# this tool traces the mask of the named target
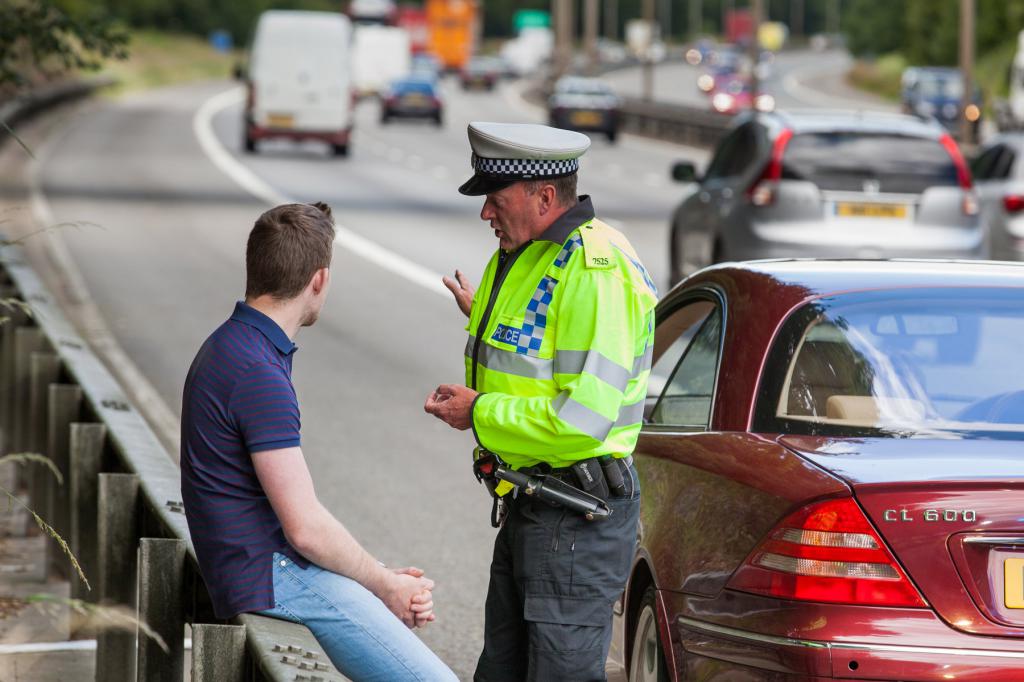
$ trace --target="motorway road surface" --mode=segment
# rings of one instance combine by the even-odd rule
[[[804,49],[778,53],[768,75],[761,85],[761,90],[773,96],[779,109],[808,108],[856,108],[897,112],[899,107],[894,103],[856,89],[846,83],[845,76],[853,61],[847,52],[838,50],[814,51]],[[654,88],[657,100],[710,109],[709,97],[698,89],[697,80],[704,70],[681,61],[661,63],[655,71]],[[623,97],[642,97],[642,80],[638,66],[606,74],[603,78]]]
[[[82,221],[99,226],[62,231],[62,238],[115,338],[174,414],[179,414],[181,388],[187,368],[204,337],[226,318],[244,289],[244,244],[253,221],[269,204],[239,186],[237,166],[248,185],[303,201],[327,200],[343,228],[381,247],[368,256],[340,244],[335,253],[333,288],[320,322],[299,334],[294,377],[302,409],[304,449],[321,499],[376,556],[391,565],[417,564],[436,580],[437,621],[421,635],[463,679],[469,679],[482,642],[482,612],[493,533],[488,521],[491,502],[470,474],[471,435],[455,432],[422,412],[425,396],[439,383],[463,380],[464,318],[433,280],[459,266],[476,280],[495,245],[493,234],[478,218],[481,199],[461,197],[455,189],[470,173],[465,127],[469,120],[543,121],[543,113],[523,103],[514,84],[493,93],[462,93],[450,82],[445,84],[448,109],[443,129],[410,121],[380,126],[375,102],[360,103],[350,159],[334,159],[317,145],[268,144],[257,157],[241,153],[241,105],[238,97],[221,96],[206,110],[215,143],[203,147],[196,136],[197,110],[234,85],[219,82],[181,86],[90,104],[42,149],[37,176],[42,197],[56,221]],[[598,138],[583,162],[581,192],[593,194],[599,215],[624,230],[662,288],[667,284],[667,219],[684,191],[667,180],[671,163],[682,157],[704,162],[705,152],[626,136],[615,147]],[[397,258],[412,261],[427,273],[426,282],[395,273],[407,270]]]

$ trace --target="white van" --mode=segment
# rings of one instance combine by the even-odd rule
[[[274,138],[298,140],[317,139],[330,144],[335,155],[347,155],[353,122],[353,107],[350,89],[350,53],[351,25],[349,19],[340,13],[274,10],[263,12],[258,22],[250,55],[244,141],[246,151],[253,152],[259,140]]]
[[[352,54],[352,88],[357,97],[376,96],[382,92],[394,81],[408,75],[411,69],[411,42],[409,34],[405,29],[390,26],[372,25],[358,25],[354,31]]]

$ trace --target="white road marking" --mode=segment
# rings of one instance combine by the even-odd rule
[[[126,352],[108,326],[91,296],[84,279],[59,230],[48,229],[42,237],[47,241],[46,251],[60,277],[60,286],[68,291],[67,297],[72,318],[77,324],[83,336],[98,355],[102,357],[157,433],[172,460],[178,462],[180,446],[180,421],[152,384]],[[39,174],[54,149],[63,139],[61,134],[49,137],[38,150],[36,157],[31,163],[28,175],[29,200],[34,219],[40,228],[50,228],[59,224],[42,188]]]
[[[51,642],[42,642],[15,644],[0,644],[0,655],[47,653],[70,651],[95,651],[97,647],[97,642],[94,638],[87,640],[78,640]],[[185,638],[183,647],[187,650],[192,650],[192,638]]]
[[[214,95],[198,109],[193,119],[193,130],[203,150],[214,164],[241,187],[258,199],[270,205],[298,202],[272,187],[239,161],[226,149],[213,132],[212,122],[215,115],[227,107],[240,103],[244,98],[244,90],[237,88]],[[335,243],[368,261],[429,291],[448,298],[450,293],[441,282],[441,275],[382,246],[365,238],[340,224],[336,224],[336,234]]]

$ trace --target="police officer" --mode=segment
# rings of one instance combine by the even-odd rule
[[[457,429],[473,429],[479,454],[493,453],[510,469],[570,484],[582,497],[598,496],[612,513],[594,521],[569,508],[540,499],[503,481],[494,488],[502,503],[504,518],[496,539],[485,611],[485,640],[474,678],[479,682],[538,680],[606,680],[604,666],[610,644],[612,604],[623,590],[635,551],[640,493],[631,456],[641,425],[650,365],[657,293],[646,270],[624,235],[597,219],[591,198],[576,195],[578,162],[591,143],[586,135],[537,125],[474,122],[468,125],[474,175],[458,189],[464,195],[485,197],[480,219],[489,222],[500,243],[476,292],[459,270],[444,282],[469,320],[465,356],[467,385],[441,385],[428,398],[424,409]]]

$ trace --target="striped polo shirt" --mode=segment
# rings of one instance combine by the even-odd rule
[[[280,523],[256,475],[251,456],[254,452],[300,446],[300,412],[291,379],[292,358],[297,347],[271,318],[240,301],[229,319],[206,340],[195,358],[187,376],[183,396],[181,430],[181,483],[185,511],[199,566],[218,618],[229,618],[239,613],[273,609],[272,554],[279,551],[304,567],[309,563],[287,543]]]

